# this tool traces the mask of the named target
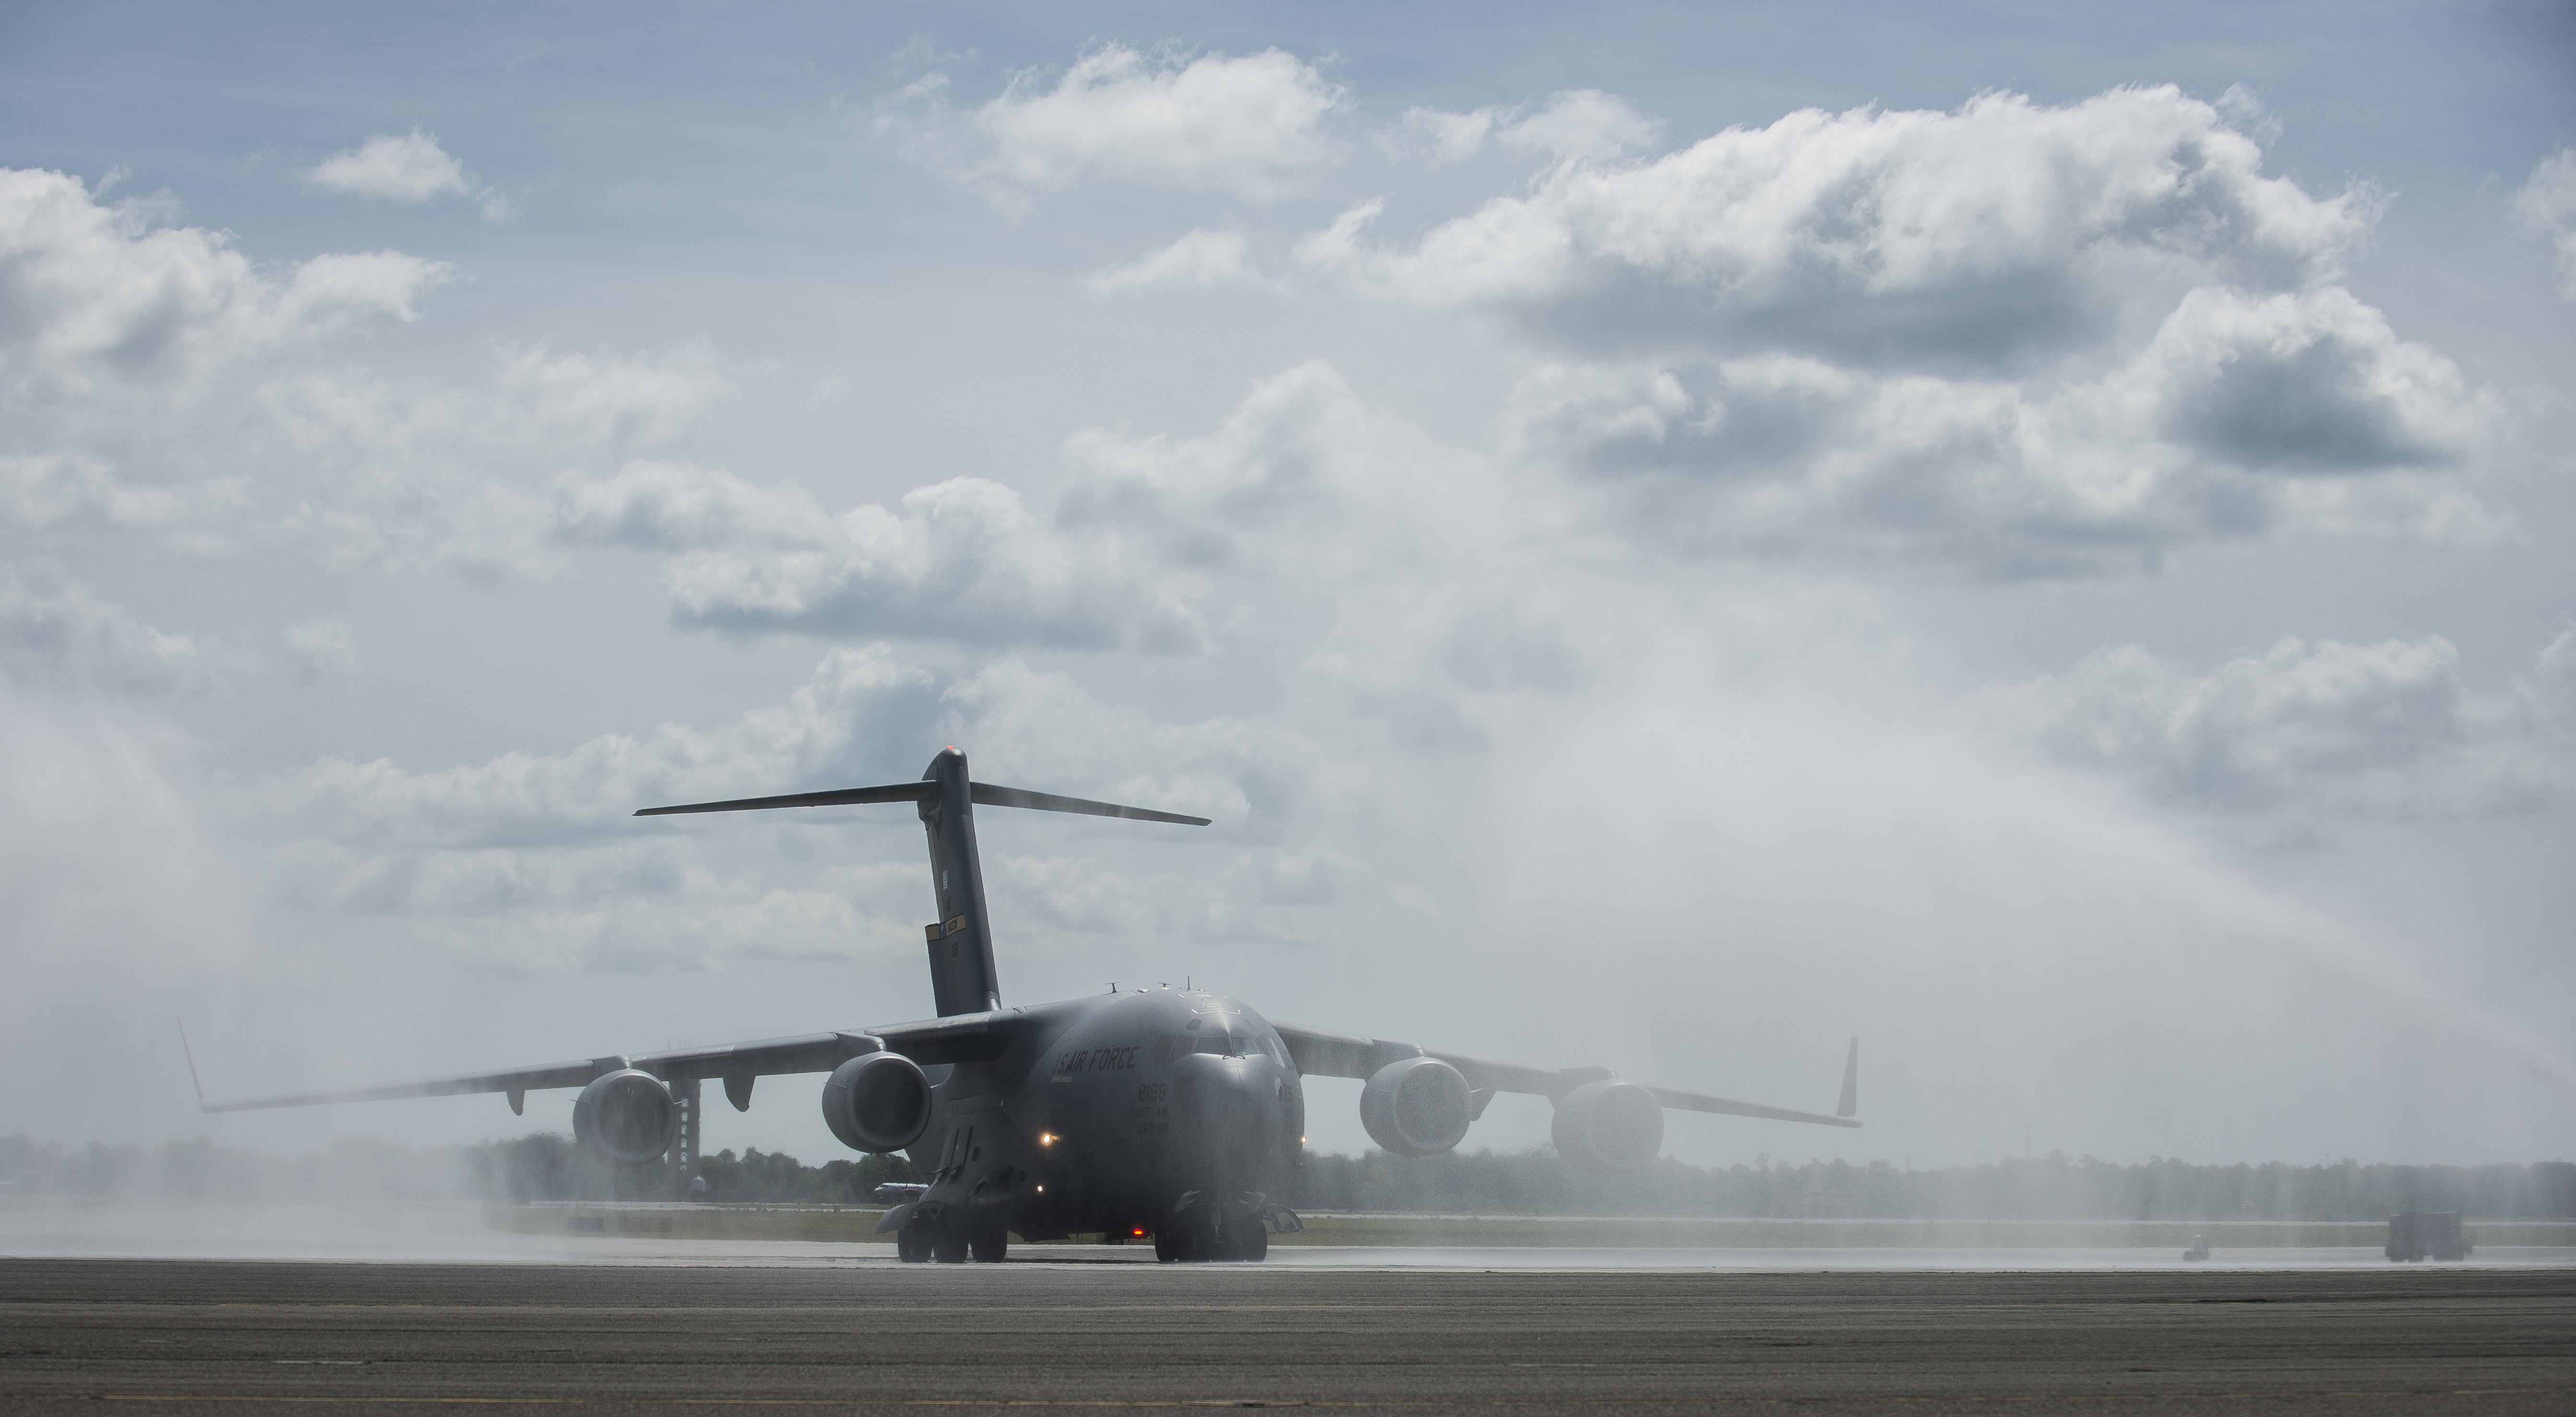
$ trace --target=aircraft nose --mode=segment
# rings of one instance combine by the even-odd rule
[[[1253,1060],[1209,1060],[1196,1079],[1196,1119],[1208,1144],[1209,1158],[1220,1172],[1219,1183],[1230,1189],[1267,1189],[1269,1177],[1293,1150],[1295,1120],[1290,1117],[1290,1091],[1275,1065]]]

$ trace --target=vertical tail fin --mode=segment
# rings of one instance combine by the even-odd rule
[[[178,1031],[185,1059],[191,1076],[192,1088],[201,1112],[207,1111],[198,1070],[193,1060],[193,1053],[185,1034],[183,1019],[178,1024]]]
[[[1858,1040],[1856,1036],[1851,1039],[1836,1113],[1838,1117],[1848,1118],[1856,1116],[1856,1099]]]
[[[918,811],[925,828],[940,919],[925,928],[936,1011],[942,1017],[998,1008],[998,980],[972,810],[973,797],[966,756],[950,746],[935,757],[923,775],[935,790],[919,802]]]

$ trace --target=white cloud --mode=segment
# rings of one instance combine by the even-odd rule
[[[550,571],[557,539],[575,544],[618,540],[598,520],[608,513],[592,502],[561,511],[543,489],[565,464],[603,460],[681,439],[737,390],[726,363],[703,341],[684,341],[660,350],[557,354],[543,345],[500,345],[494,350],[491,383],[479,387],[392,380],[361,369],[316,370],[269,380],[249,404],[258,421],[252,435],[295,453],[289,465],[309,471],[302,479],[275,478],[267,489],[274,528],[311,542],[335,565],[437,566],[478,578],[525,578]],[[555,480],[585,486],[591,479],[574,473]]]
[[[2478,450],[2501,415],[2492,396],[2470,388],[2448,359],[2395,337],[2380,314],[2334,288],[2254,298],[2208,289],[2191,292],[2138,354],[2095,379],[2065,384],[1881,373],[1780,354],[1685,366],[1550,366],[1523,380],[1505,410],[1506,445],[1523,458],[1575,470],[1612,495],[1625,532],[1695,549],[1902,558],[1950,565],[1980,576],[2080,573],[2154,565],[2183,545],[2283,532],[2396,535],[2462,543],[2493,539],[2501,526],[2451,475]]]
[[[1511,111],[1495,105],[1462,112],[1416,107],[1405,110],[1394,127],[1382,136],[1381,142],[1394,154],[1436,162],[1456,162],[1475,156],[1485,148],[1498,124],[1508,119]]]
[[[1050,89],[1035,70],[1015,75],[1001,94],[970,114],[949,108],[946,74],[927,75],[878,108],[876,130],[901,142],[913,156],[964,181],[1006,192],[1051,190],[1090,177],[1220,188],[1253,196],[1275,195],[1295,174],[1328,161],[1332,150],[1324,123],[1344,102],[1343,91],[1316,68],[1277,48],[1243,56],[1144,52],[1111,42],[1082,53]]]
[[[1562,160],[1610,158],[1646,149],[1656,143],[1660,125],[1636,113],[1624,100],[1597,89],[1559,91],[1536,111],[1490,106],[1461,113],[1419,107],[1406,110],[1383,142],[1394,153],[1437,162],[1454,162],[1476,155],[1492,144]]]
[[[1660,125],[1635,112],[1624,100],[1599,90],[1581,89],[1558,92],[1538,111],[1497,126],[1494,137],[1501,144],[1562,159],[1611,156],[1646,149],[1657,140]]]
[[[56,531],[93,523],[120,530],[151,530],[181,535],[218,527],[248,502],[247,480],[235,476],[166,486],[135,483],[122,478],[110,464],[74,449],[19,456],[0,454],[0,521],[28,531]]]
[[[2200,674],[2131,644],[2100,650],[2065,672],[1991,695],[1983,703],[1991,722],[2068,760],[2124,775],[2160,800],[2214,813],[2291,818],[2295,825],[2311,815],[2448,816],[2541,807],[2576,783],[2576,691],[2567,670],[2576,629],[2543,650],[2529,673],[2484,690],[2462,680],[2458,650],[2443,637],[2359,644],[2288,639]]]
[[[348,194],[415,204],[442,195],[466,195],[474,189],[460,162],[444,150],[436,137],[416,127],[407,134],[381,134],[370,137],[357,148],[332,155],[305,173],[305,180],[316,186]]]
[[[326,675],[354,670],[359,661],[354,633],[346,621],[333,617],[321,617],[300,622],[288,628],[285,638],[289,659],[298,677],[307,683],[316,682]]]
[[[2211,106],[2168,89],[2119,89],[2075,105],[2049,108],[2013,94],[1985,94],[1954,112],[1802,111],[1760,130],[1732,129],[1638,166],[1560,165],[1527,195],[1500,199],[1434,229],[1410,250],[1360,248],[1354,227],[1308,245],[1306,257],[1372,291],[1425,306],[1499,308],[1544,337],[1598,349],[1792,350],[1851,363],[2003,366],[2103,337],[2124,295],[2144,277],[2216,279],[2258,290],[2292,290],[2331,277],[2374,213],[2368,191],[2314,199],[2288,180],[2261,175],[2261,148]]]
[[[1111,541],[1057,535],[1011,488],[980,479],[961,478],[913,490],[895,508],[874,504],[849,509],[830,522],[829,540],[811,550],[732,549],[685,552],[668,566],[674,618],[680,624],[738,632],[801,632],[851,638],[936,638],[991,645],[1042,644],[1074,648],[1193,652],[1204,648],[1206,631],[1180,585],[1126,560]]]
[[[69,692],[106,692],[147,696],[198,691],[209,684],[216,654],[213,645],[189,634],[166,632],[142,621],[130,610],[102,598],[84,584],[57,573],[19,571],[0,576],[0,675],[25,688]]]
[[[1253,263],[1246,238],[1240,233],[1195,229],[1170,244],[1133,262],[1106,268],[1092,275],[1086,283],[1095,294],[1112,295],[1171,288],[1207,290],[1231,285],[1267,283]]]
[[[560,543],[666,553],[673,619],[684,625],[736,634],[803,633],[853,639],[930,639],[972,644],[1203,654],[1241,605],[1326,573],[1348,585],[1392,577],[1414,579],[1450,543],[1484,534],[1491,517],[1472,503],[1475,461],[1367,409],[1331,367],[1312,362],[1260,383],[1211,433],[1189,439],[1089,428],[1065,440],[1061,468],[1037,499],[992,481],[964,477],[915,489],[896,501],[828,512],[801,486],[757,484],[726,470],[673,462],[637,462],[606,478],[569,477],[558,485],[552,525]]]
[[[589,446],[647,446],[670,442],[736,393],[736,384],[711,345],[702,340],[688,340],[651,354],[607,352],[555,355],[546,345],[503,346],[499,352],[501,395],[512,414],[543,427],[552,438]]]
[[[606,478],[567,478],[556,503],[556,534],[570,544],[657,551],[723,547],[746,549],[762,546],[820,547],[835,539],[834,520],[803,487],[764,488],[726,470],[679,463],[637,461]]]
[[[2557,259],[2562,295],[2576,301],[2576,147],[2561,150],[2538,164],[2524,186],[2515,193],[2513,203],[2517,216],[2528,230],[2550,243]]]
[[[221,231],[152,225],[142,207],[103,207],[76,177],[42,170],[0,170],[0,382],[0,393],[87,391],[103,377],[195,372],[275,346],[311,340],[368,320],[417,320],[417,299],[449,277],[448,265],[391,251],[317,256],[296,266],[281,282],[253,266]]]

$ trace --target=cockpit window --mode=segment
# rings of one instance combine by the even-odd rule
[[[1271,1037],[1209,1030],[1194,1040],[1195,1049],[1184,1047],[1185,1051],[1229,1057],[1259,1058],[1269,1057],[1282,1062],[1286,1061],[1278,1044]]]

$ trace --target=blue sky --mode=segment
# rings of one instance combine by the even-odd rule
[[[1193,841],[1049,821],[986,826],[1017,1000],[1187,974],[1295,1020],[1788,1102],[1830,1086],[1840,1036],[1869,1038],[1874,1128],[1853,1139],[1675,1126],[1683,1155],[1991,1156],[2021,1137],[2108,1156],[2513,1158],[2568,1149],[2576,646],[2567,389],[2576,385],[2576,24],[2563,6],[1625,8],[1517,17],[1476,10],[611,7],[9,10],[0,20],[0,841],[25,977],[0,1052],[22,1076],[102,1038],[111,1057],[0,1121],[58,1138],[192,1134],[163,1031],[186,1011],[215,1073],[245,1089],[704,1042],[920,1015],[918,846],[906,821],[634,826],[633,805],[904,777],[950,740],[1001,781],[1201,809],[1219,824]],[[489,1136],[515,1120],[475,1103],[241,1122],[240,1140],[289,1146],[353,1130]],[[787,1087],[716,1139],[827,1152],[810,1100]],[[1498,1107],[1475,1141],[1525,1145],[1546,1121]]]

